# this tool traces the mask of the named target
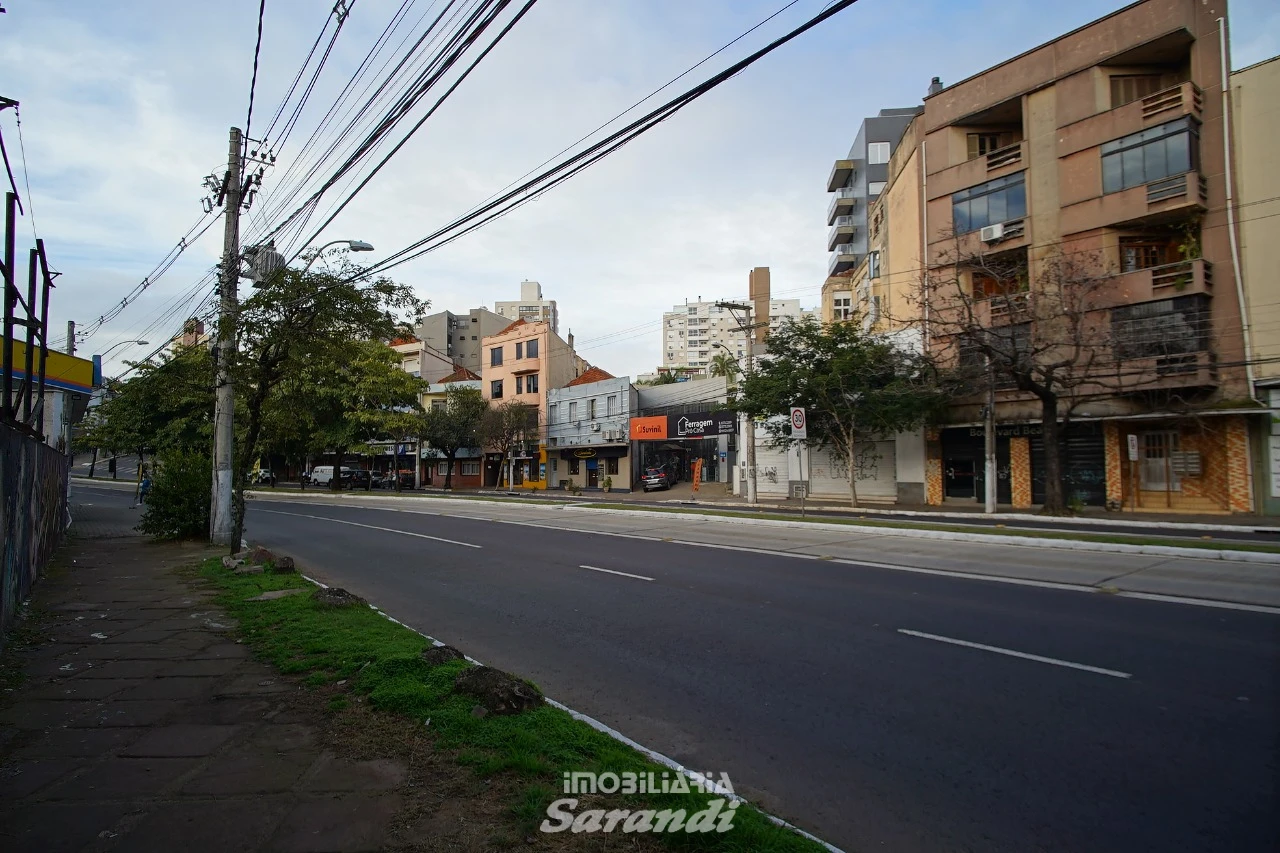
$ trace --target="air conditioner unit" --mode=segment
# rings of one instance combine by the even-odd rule
[[[592,432],[600,432],[601,428],[599,423],[592,423]]]
[[[986,226],[981,229],[980,238],[983,242],[995,242],[1001,240],[1004,236],[1004,223],[998,223],[992,225]]]

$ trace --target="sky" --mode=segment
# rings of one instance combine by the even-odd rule
[[[769,266],[774,296],[816,306],[826,271],[826,179],[833,161],[846,155],[861,119],[884,108],[918,105],[932,76],[953,83],[1128,4],[1118,0],[863,0],[775,52],[573,180],[455,243],[389,272],[437,309],[459,312],[518,297],[521,280],[537,280],[559,307],[561,336],[573,331],[581,356],[613,374],[637,376],[660,363],[660,314],[687,300],[746,297],[748,269]],[[0,95],[20,101],[21,140],[13,109],[0,113],[0,128],[29,214],[19,219],[19,256],[38,233],[59,276],[51,303],[51,343],[61,344],[68,319],[86,328],[139,283],[202,216],[203,177],[226,166],[228,128],[245,124],[259,2],[224,0],[216,4],[154,0],[8,0],[0,20]],[[318,240],[360,239],[376,250],[357,259],[378,261],[461,214],[783,7],[788,0],[541,0]],[[172,336],[208,290],[195,287],[221,254],[222,230],[218,222],[136,301],[78,345],[78,355],[108,352],[105,373],[113,375]],[[283,146],[241,231],[260,234],[286,167],[403,0],[347,0],[351,12],[297,130]],[[331,0],[267,0],[253,123],[257,129],[275,111],[333,5]],[[1271,0],[1233,0],[1230,13],[1232,67],[1240,68],[1280,53],[1280,5]],[[663,93],[673,96],[819,13],[828,0],[798,0],[779,16]],[[431,2],[419,0],[411,14],[422,15]]]

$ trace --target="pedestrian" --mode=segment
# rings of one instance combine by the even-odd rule
[[[144,467],[142,474],[142,478],[139,485],[138,498],[138,503],[134,505],[136,507],[146,503],[146,500],[152,485],[150,474]]]

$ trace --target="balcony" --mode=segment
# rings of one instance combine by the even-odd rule
[[[1207,181],[1197,170],[1121,190],[1062,206],[1061,211],[1061,233],[1074,234],[1101,227],[1132,227],[1180,220],[1206,210],[1208,194]]]
[[[836,190],[827,212],[828,225],[833,224],[837,216],[842,216],[852,213],[856,207],[856,199],[854,187],[842,187]]]
[[[1058,157],[1064,157],[1184,116],[1191,116],[1202,121],[1203,105],[1203,93],[1194,83],[1186,82],[1070,124],[1060,129],[1057,149]]]
[[[833,168],[829,176],[827,187],[827,192],[833,192],[844,186],[854,171],[855,165],[855,161],[851,160],[837,160],[834,164]]]
[[[1115,276],[1116,289],[1115,298],[1118,303],[1136,303],[1190,294],[1208,294],[1212,292],[1213,278],[1213,264],[1205,259],[1194,259],[1123,273]]]
[[[1026,169],[1026,141],[1021,141],[956,164],[929,177],[929,194],[931,198],[947,195]]]
[[[855,251],[854,245],[850,243],[835,245],[829,264],[829,276],[856,267],[862,258]]]
[[[1122,390],[1135,392],[1157,388],[1211,388],[1221,384],[1216,355],[1209,351],[1195,352],[1125,360],[1120,381]]]
[[[834,251],[837,245],[848,243],[853,239],[856,230],[855,217],[850,215],[837,217],[833,226],[829,231],[828,240],[828,251]]]

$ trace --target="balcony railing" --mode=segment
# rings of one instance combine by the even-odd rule
[[[829,262],[829,275],[855,267],[859,259],[855,252],[855,246],[850,243],[836,245]]]
[[[1194,284],[1200,284],[1196,291],[1209,290],[1213,284],[1212,265],[1209,261],[1200,259],[1182,261],[1151,268],[1151,282],[1153,291],[1163,288],[1170,288],[1181,291]]]
[[[1013,293],[1015,294],[996,295],[989,298],[988,303],[990,318],[994,320],[1005,318],[1023,313],[1027,307],[1028,293]]]
[[[1190,112],[1195,115],[1200,115],[1203,107],[1203,95],[1201,89],[1193,83],[1185,82],[1142,98],[1142,114],[1144,122],[1148,123],[1165,121],[1177,115],[1183,114],[1187,105],[1191,107]]]
[[[828,249],[833,251],[836,246],[849,241],[855,234],[855,216],[841,216],[836,218],[835,223],[829,231],[828,238]]]
[[[855,189],[851,187],[843,187],[836,190],[833,198],[829,205],[827,216],[829,225],[833,223],[836,216],[852,212],[856,207]]]
[[[990,152],[986,156],[986,167],[989,172],[1022,162],[1023,156],[1023,146],[1021,141]]]

